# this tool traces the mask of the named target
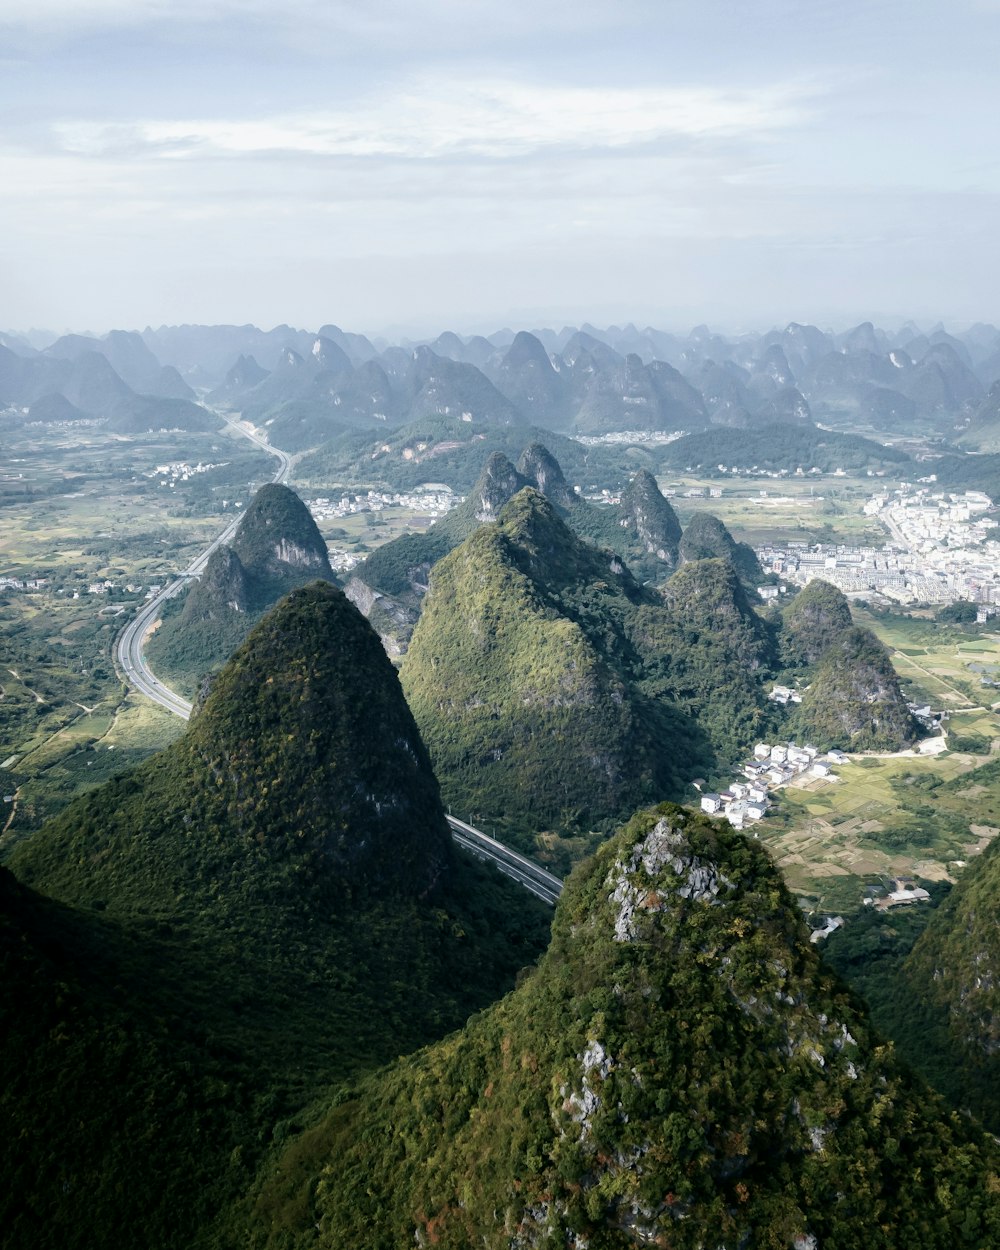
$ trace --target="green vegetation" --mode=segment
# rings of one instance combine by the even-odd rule
[[[995,838],[961,875],[958,883],[931,918],[895,976],[885,976],[871,991],[882,1023],[911,1064],[947,1095],[954,1105],[972,1110],[995,1132],[1000,1125],[1000,1096],[998,1090],[1000,1019],[997,970],[1000,948],[997,941],[998,845]],[[934,793],[934,805],[963,801],[967,813],[971,806],[982,824],[1000,822],[1000,761],[993,760],[960,779],[942,784]]]
[[[570,488],[557,461],[546,448],[535,442],[524,450],[516,467],[500,452],[492,452],[469,496],[423,535],[404,535],[376,549],[354,573],[358,580],[382,597],[378,601],[352,589],[352,593],[391,646],[404,650],[421,607],[430,569],[481,525],[494,520],[518,491],[530,485],[543,494],[573,531],[593,544],[616,551],[643,580],[660,581],[676,564],[680,525],[670,505],[661,495],[652,476],[642,470],[624,492],[620,507],[593,506]]]
[[[763,573],[754,551],[745,543],[736,543],[724,524],[713,514],[706,512],[698,512],[691,519],[684,530],[679,546],[679,555],[683,563],[708,559],[725,559],[730,561],[746,587],[752,591],[763,581]]]
[[[918,727],[908,709],[887,651],[873,632],[859,627],[851,627],[841,633],[824,652],[801,704],[789,721],[789,733],[798,740],[811,742],[821,749],[841,747],[857,751],[896,751],[915,739]]]
[[[430,751],[448,803],[462,816],[504,817],[521,832],[518,841],[546,827],[570,832],[595,828],[620,816],[638,793],[652,798],[679,792],[695,732],[666,701],[647,698],[629,679],[634,653],[626,623],[649,592],[643,592],[614,558],[576,539],[544,497],[528,487],[505,507],[498,525],[483,526],[432,570],[432,586],[402,669],[403,687]]]
[[[960,456],[946,455],[934,464],[934,469],[939,489],[960,490],[976,490],[984,492],[993,500],[1000,498],[1000,454],[994,452],[990,454],[971,454]]]
[[[819,661],[827,649],[854,624],[848,600],[839,589],[820,579],[815,579],[795,595],[782,612],[783,635],[782,641],[787,663],[793,667],[810,666]]]
[[[186,1247],[209,1244],[208,1224],[244,1187],[269,1146],[297,1132],[311,1102],[346,1078],[442,1035],[508,987],[544,942],[545,911],[514,884],[453,852],[427,757],[379,639],[335,587],[319,583],[294,593],[262,621],[223,671],[184,737],[153,759],[71,804],[58,818],[16,847],[10,861],[23,886],[0,874],[0,941],[3,945],[4,1123],[0,1165],[7,1178],[0,1215],[10,1247]]]
[[[364,485],[405,491],[428,481],[446,482],[456,493],[470,493],[479,477],[485,460],[495,450],[515,462],[524,448],[533,442],[543,442],[559,462],[571,482],[583,486],[624,486],[636,468],[652,466],[649,456],[627,448],[585,447],[572,439],[532,425],[496,425],[464,422],[454,417],[431,416],[392,430],[339,436],[304,458],[295,470],[300,481],[325,487],[335,484]]]
[[[765,470],[772,472],[818,469],[824,473],[832,473],[839,469],[848,472],[890,468],[904,474],[911,462],[905,451],[854,435],[837,433],[811,425],[782,423],[752,430],[724,429],[716,428],[693,434],[668,444],[663,451],[661,461],[662,470],[684,468],[718,474],[718,467]]]
[[[891,650],[893,664],[910,699],[916,702],[926,702],[937,708],[974,710],[993,699],[988,682],[1000,680],[1000,637],[990,623],[979,625],[969,622],[942,621],[924,616],[869,610],[855,609],[859,622],[871,627]]]
[[[758,826],[761,839],[766,842],[790,887],[818,913],[854,913],[867,885],[882,885],[898,875],[940,881],[956,873],[956,862],[972,858],[986,846],[1000,827],[1000,785],[982,775],[983,759],[951,752],[936,756],[869,758],[836,767],[836,782],[811,782],[782,789],[778,809]],[[930,806],[935,814],[931,820],[920,810]]]
[[[216,535],[235,504],[250,497],[249,481],[271,475],[271,458],[227,430],[123,436],[98,425],[39,425],[19,415],[0,415],[7,471],[0,486],[0,574],[31,585],[0,590],[0,761],[16,756],[12,769],[19,801],[5,809],[0,829],[12,815],[5,842],[30,833],[77,794],[171,741],[180,728],[166,715],[132,716],[112,659],[113,641],[151,584],[161,584],[188,564]],[[193,473],[154,470],[200,463],[208,471]],[[139,732],[134,740],[127,735],[133,724]]]
[[[965,624],[974,623],[977,617],[978,607],[974,602],[959,600],[938,609],[935,614],[935,619],[940,622]]]
[[[256,1248],[441,1246],[586,1243],[611,1249],[645,1243],[687,1248],[727,1244],[786,1246],[809,1238],[832,1250],[855,1250],[860,1227],[872,1247],[992,1245],[1000,1238],[996,1146],[970,1123],[945,1111],[873,1034],[863,1013],[808,945],[793,903],[765,852],[745,838],[699,816],[666,807],[642,813],[573,875],[557,908],[551,947],[536,971],[511,996],[471,1020],[463,1032],[360,1083],[312,1131],[278,1157],[236,1227],[238,1244]]]
[[[289,487],[271,483],[260,488],[242,518],[231,547],[220,547],[212,554],[199,581],[165,606],[161,624],[145,647],[151,664],[165,679],[193,698],[203,678],[218,668],[245,638],[255,622],[287,591],[319,576],[333,580],[325,543],[308,509]]]
[[[755,741],[767,736],[777,727],[778,709],[765,699],[763,678],[774,669],[774,645],[771,631],[751,606],[733,564],[727,559],[702,559],[684,565],[662,588],[662,597],[638,609],[632,636],[642,661],[640,686],[650,695],[671,700],[695,719],[717,754],[716,761],[707,753],[700,759],[710,776],[725,776],[725,766],[732,767]]]
[[[638,585],[615,556],[589,546],[574,535],[547,500],[528,488],[506,506],[497,526],[484,526],[431,571],[431,588],[402,669],[402,680],[449,802],[459,814],[491,820],[506,817],[505,836],[531,847],[531,836],[548,828],[566,834],[598,829],[624,814],[637,795],[679,795],[693,775],[721,777],[752,742],[777,723],[777,710],[764,699],[763,679],[774,659],[770,630],[753,610],[729,560],[701,560],[684,567],[659,591]]]

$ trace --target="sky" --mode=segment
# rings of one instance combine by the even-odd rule
[[[325,324],[386,335],[631,322],[680,332],[703,322],[721,330],[762,329],[794,320],[841,327],[857,323],[1000,321],[1000,73],[1000,0],[839,0],[494,0],[59,0],[0,0],[0,326],[98,332],[181,323]]]

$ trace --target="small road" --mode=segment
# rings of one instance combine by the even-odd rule
[[[213,552],[232,539],[242,517],[236,516],[225,529],[187,569],[146,604],[120,634],[116,646],[117,661],[127,681],[143,694],[184,721],[190,718],[193,706],[155,676],[145,659],[143,648],[145,640],[159,616],[164,603],[178,594],[194,578],[200,576]],[[563,889],[561,880],[530,860],[463,821],[447,817],[456,844],[489,862],[549,905],[554,905]],[[230,428],[279,459],[279,467],[271,481],[282,483],[289,474],[293,461],[288,454],[272,446],[252,429],[222,413],[218,413]]]

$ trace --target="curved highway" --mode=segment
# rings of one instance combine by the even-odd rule
[[[144,606],[120,634],[116,646],[116,658],[126,680],[142,693],[168,711],[185,720],[190,718],[193,706],[156,677],[147,664],[143,651],[144,642],[159,616],[164,603],[178,594],[190,581],[201,574],[214,551],[231,540],[242,517],[237,515],[201,555],[177,578],[171,582]],[[554,906],[562,889],[562,881],[532,861],[464,822],[449,816],[448,821],[455,844],[489,862],[546,903]],[[271,481],[279,484],[288,476],[292,462],[288,454],[272,446],[255,431],[219,413],[229,427],[279,459],[279,467]]]
[[[127,681],[153,701],[184,720],[191,716],[192,704],[178,695],[156,677],[148,666],[143,653],[144,642],[159,616],[164,603],[178,594],[192,578],[200,576],[214,551],[231,540],[242,516],[236,515],[217,538],[179,577],[168,584],[146,604],[120,634],[116,644],[116,659]],[[267,440],[245,425],[221,413],[217,413],[231,430],[243,436],[278,459],[279,467],[271,481],[282,483],[289,473],[292,461],[287,453],[271,446]]]

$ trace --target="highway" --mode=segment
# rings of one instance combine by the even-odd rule
[[[492,863],[502,872],[509,876],[546,903],[554,906],[562,891],[562,881],[529,859],[513,851],[503,844],[457,818],[447,816],[455,843],[480,858]]]
[[[146,662],[143,652],[144,642],[159,616],[164,603],[178,594],[192,578],[200,576],[214,551],[232,539],[242,517],[237,514],[204,552],[177,578],[168,584],[146,604],[120,634],[116,644],[116,660],[127,681],[150,699],[174,714],[186,720],[191,716],[192,705],[156,678]],[[292,462],[288,454],[272,446],[261,436],[241,423],[221,413],[217,413],[231,430],[246,438],[278,459],[279,466],[271,481],[282,483],[289,474]]]
[[[173,714],[185,720],[190,718],[193,706],[156,677],[148,665],[143,650],[145,640],[159,616],[164,603],[181,592],[191,579],[200,576],[213,552],[232,539],[241,519],[238,514],[201,555],[177,578],[171,582],[144,606],[120,634],[116,646],[117,662],[127,681],[143,694]],[[562,889],[562,881],[532,861],[464,822],[449,816],[448,821],[455,844],[489,862],[546,903],[554,906]],[[279,459],[279,468],[272,480],[279,484],[288,476],[292,462],[288,454],[273,447],[255,432],[219,413],[231,428]]]

